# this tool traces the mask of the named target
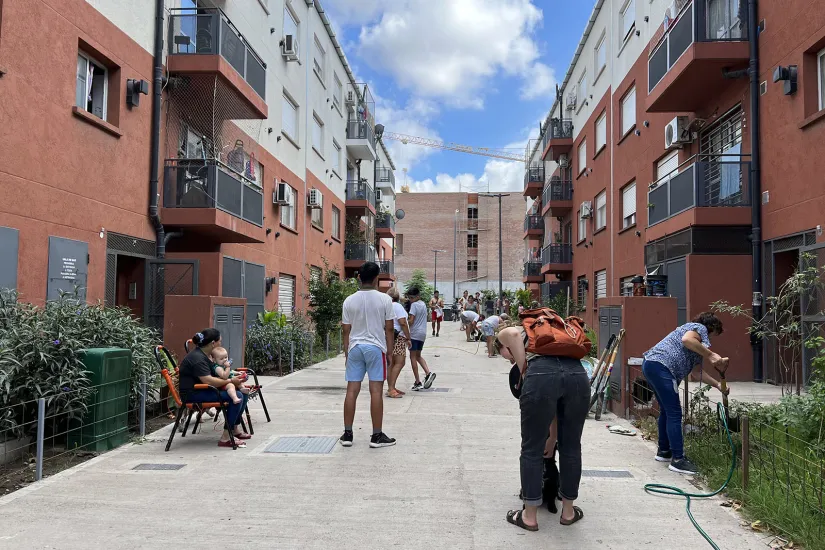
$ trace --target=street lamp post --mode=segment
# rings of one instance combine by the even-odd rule
[[[456,281],[457,259],[457,217],[459,213],[459,209],[456,209],[454,219],[454,245],[453,280],[453,290],[452,299],[455,303],[456,295]]]
[[[510,194],[497,193],[497,194],[484,193],[478,195],[480,196],[492,198],[498,198],[499,222],[499,294],[498,292],[499,303],[501,304],[503,300],[503,259],[502,236],[502,197],[506,197]]]
[[[445,254],[446,250],[434,249],[431,251],[434,252],[434,279],[433,290],[436,291],[437,289],[437,254],[440,252]]]

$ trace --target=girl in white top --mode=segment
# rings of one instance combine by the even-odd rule
[[[392,298],[394,317],[393,324],[395,332],[395,344],[392,353],[390,366],[387,379],[388,387],[387,396],[391,398],[400,398],[406,393],[396,388],[396,382],[406,362],[406,350],[410,347],[411,343],[410,330],[408,320],[408,314],[405,308],[399,301],[400,296],[396,287],[392,287],[386,293]]]

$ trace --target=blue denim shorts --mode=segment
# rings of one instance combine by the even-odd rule
[[[363,344],[357,344],[349,351],[346,366],[346,371],[345,378],[347,382],[362,382],[365,376],[368,375],[371,382],[383,382],[386,377],[386,364],[384,352],[378,346]]]
[[[410,350],[413,351],[421,351],[423,350],[424,342],[425,341],[421,340],[412,339],[411,342],[411,346]]]

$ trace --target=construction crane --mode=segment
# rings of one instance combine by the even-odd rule
[[[392,140],[407,144],[417,145],[445,150],[455,151],[511,161],[525,162],[525,156],[524,152],[517,153],[513,150],[500,148],[476,147],[438,140],[383,131],[383,125],[376,125],[376,133],[378,137],[387,140]]]

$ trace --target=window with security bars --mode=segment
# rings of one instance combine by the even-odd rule
[[[577,279],[576,292],[577,292],[576,296],[577,302],[582,308],[586,305],[587,293],[587,287],[586,280],[585,276],[579,276]]]
[[[740,105],[721,117],[712,127],[703,130],[700,136],[700,160],[707,161],[703,166],[704,173],[699,175],[704,188],[700,190],[705,204],[711,206],[740,203],[746,191],[743,187],[742,176],[742,135],[744,114]]]
[[[473,249],[477,249],[478,247],[478,235],[476,234],[468,234],[467,237],[467,247]]]
[[[470,219],[478,219],[478,210],[477,206],[469,206],[467,209],[467,218]]]
[[[628,297],[633,295],[633,285],[632,280],[635,276],[631,276],[627,277],[620,278],[620,288],[621,296]]]
[[[607,277],[606,270],[602,270],[595,273],[595,283],[594,304],[594,308],[597,304],[599,299],[607,297]]]
[[[477,272],[478,268],[478,260],[467,260],[467,271],[470,272]]]
[[[636,183],[634,182],[622,188],[622,229],[625,229],[636,224]]]

